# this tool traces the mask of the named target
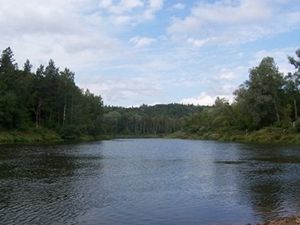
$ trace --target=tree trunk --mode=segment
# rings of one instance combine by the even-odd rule
[[[71,97],[71,111],[70,120],[72,124],[73,118],[73,94]]]
[[[66,113],[66,103],[64,104],[63,115],[63,127],[65,125]]]
[[[295,122],[298,118],[298,114],[297,105],[296,99],[294,99],[294,106],[295,118]]]
[[[35,110],[35,118],[36,116],[35,120],[36,128],[39,128],[40,122],[40,114],[42,103],[41,99],[39,97],[37,106]]]
[[[274,106],[276,114],[277,122],[280,122],[280,117],[278,108],[275,100],[274,100],[273,104],[274,102]]]
[[[35,110],[35,127],[38,128],[39,128],[39,121],[38,123],[39,119],[39,114],[37,110]]]

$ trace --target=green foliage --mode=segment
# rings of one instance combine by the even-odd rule
[[[295,122],[295,127],[298,133],[299,131],[300,133],[300,119],[297,119]]]
[[[298,106],[300,99],[300,50],[296,50],[296,57],[288,57],[291,64],[295,67],[295,71],[289,73],[285,76],[279,71],[273,58],[269,57],[263,58],[259,65],[249,70],[249,79],[242,84],[235,92],[235,100],[231,105],[225,98],[217,98],[213,106],[199,106],[175,104],[134,107],[129,108],[104,106],[101,96],[94,95],[88,90],[82,90],[76,85],[74,80],[75,74],[69,69],[60,70],[51,59],[46,66],[40,65],[36,72],[32,72],[32,66],[29,60],[25,62],[23,68],[19,69],[14,59],[14,55],[9,47],[2,52],[0,63],[0,142],[24,142],[49,140],[57,140],[61,138],[69,140],[80,139],[89,140],[93,137],[112,135],[145,136],[157,136],[175,133],[183,137],[189,136],[210,139],[249,141],[267,142],[272,141],[286,141],[290,138],[292,143],[298,141],[300,136],[294,132],[300,132],[300,123]]]
[[[286,131],[293,132],[293,121],[296,121],[296,130],[300,133],[300,119],[297,119],[298,111],[297,105],[300,98],[300,50],[296,50],[296,54],[298,58],[289,57],[290,63],[295,66],[296,71],[293,73],[289,73],[285,76],[279,71],[273,58],[269,57],[263,58],[258,66],[250,69],[249,76],[249,80],[245,81],[235,92],[235,101],[230,105],[225,99],[217,98],[213,107],[204,108],[201,112],[187,119],[184,129],[187,133],[196,134],[200,137],[210,139],[233,140],[265,142],[273,141],[277,139],[280,140],[284,137],[292,137],[296,134],[287,134]]]
[[[280,99],[283,93],[283,89],[284,81],[283,75],[279,72],[273,58],[265,57],[261,62],[259,66],[254,68],[250,70],[250,79],[243,84],[235,93],[236,97],[236,106],[243,115],[239,117],[240,121],[239,122],[245,127],[249,129],[258,129],[262,127],[271,125],[277,121],[278,123],[280,120],[280,108],[282,107]]]
[[[288,58],[291,64],[295,66],[296,71],[293,73],[290,72],[285,78],[286,83],[285,84],[285,91],[287,95],[289,95],[288,101],[293,104],[294,116],[293,120],[297,120],[298,118],[299,113],[298,104],[300,100],[300,49],[296,51],[296,54],[297,58],[294,58],[290,56]]]
[[[61,71],[56,66],[52,59],[46,67],[42,65],[37,69],[36,73],[32,73],[32,65],[28,59],[25,63],[23,69],[18,69],[17,65],[13,57],[14,56],[10,48],[6,48],[3,52],[0,59],[0,130],[28,130],[34,128],[47,128],[55,131],[59,131],[63,138],[70,139],[77,138],[81,135],[97,135],[101,134],[103,107],[103,103],[101,97],[93,94],[88,91],[83,91],[74,83],[74,73],[67,68]]]
[[[66,125],[60,129],[59,133],[62,138],[66,140],[79,140],[79,139],[83,134],[84,136],[84,131],[81,127],[73,125]]]
[[[157,135],[168,134],[178,131],[182,129],[185,122],[185,118],[190,116],[195,113],[201,111],[203,107],[195,106],[191,105],[173,104],[163,105],[158,105],[150,106],[144,105],[137,107],[126,108],[120,107],[105,107],[104,110],[105,112],[103,118],[103,129],[104,133],[109,134],[117,135],[140,136],[153,136]]]
[[[18,143],[22,144],[26,143],[30,144],[35,143],[50,143],[61,142],[62,140],[60,136],[55,132],[48,129],[39,129],[24,131],[6,131],[0,132],[0,144],[18,144]]]
[[[225,131],[229,129],[235,125],[235,119],[233,116],[233,109],[232,107],[226,99],[222,98],[217,98],[213,107],[207,107],[202,110],[200,114],[194,115],[194,116],[187,119],[187,122],[185,128],[187,131],[199,133],[200,135],[210,131],[214,131],[221,130]]]

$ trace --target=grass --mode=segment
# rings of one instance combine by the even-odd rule
[[[0,144],[21,144],[42,143],[54,143],[61,142],[63,141],[59,135],[55,132],[50,130],[44,129],[33,129],[35,130],[25,131],[0,131]]]
[[[111,139],[111,137],[106,135],[100,135],[95,137],[93,136],[86,135],[82,135],[75,139],[63,139],[59,133],[48,129],[42,128],[38,129],[33,129],[26,131],[0,131],[0,145],[7,144],[49,144],[66,142],[89,141],[104,140]]]
[[[300,134],[293,130],[290,130],[279,128],[268,127],[266,128],[248,133],[239,131],[212,131],[201,133],[197,133],[189,134],[191,133],[178,132],[168,137],[177,138],[189,139],[212,140],[226,141],[237,142],[260,143],[271,143],[294,144],[300,144]]]
[[[130,135],[122,135],[114,137],[105,135],[102,135],[95,137],[87,135],[82,135],[74,140],[69,140],[64,139],[56,132],[52,130],[42,128],[40,129],[34,129],[27,131],[0,131],[0,144],[38,144],[57,143],[75,141],[86,141],[105,140],[115,138],[135,138],[139,137],[148,138],[155,138],[159,137],[168,138],[194,139],[201,140],[214,140],[236,142],[261,143],[300,144],[300,134],[293,130],[284,129],[280,128],[268,127],[263,129],[256,131],[248,133],[239,131],[213,131],[198,133],[188,133],[180,131],[170,134],[160,136],[156,135],[146,135],[142,136]]]

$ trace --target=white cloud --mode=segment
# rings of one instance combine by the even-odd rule
[[[190,44],[195,47],[201,47],[207,43],[208,43],[216,39],[217,38],[212,37],[212,38],[201,39],[187,38],[186,42]]]
[[[289,55],[293,56],[295,54],[293,54],[297,48],[298,47],[293,47],[295,48],[285,48],[269,50],[261,50],[255,53],[253,60],[251,62],[252,65],[255,66],[259,65],[259,64],[263,58],[269,56],[274,58],[275,62],[276,62],[280,72],[283,72],[285,75],[286,73],[294,71],[294,67],[290,64],[287,57]]]
[[[108,8],[112,6],[113,5],[112,0],[100,0],[99,5],[101,8]]]
[[[74,70],[78,70],[82,68],[102,60],[106,60],[112,57],[119,57],[122,48],[120,40],[114,36],[111,28],[99,14],[89,12],[98,6],[93,0],[70,0],[66,1],[54,0],[43,1],[33,0],[29,0],[22,4],[19,0],[4,1],[0,0],[0,25],[1,29],[0,50],[10,46],[16,54],[17,61],[21,64],[28,58],[36,65],[41,64],[46,64],[50,58],[54,58],[58,65],[67,66]]]
[[[94,93],[100,94],[103,98],[105,103],[111,103],[128,106],[136,105],[148,102],[152,102],[156,99],[160,98],[163,92],[163,88],[159,82],[157,82],[157,78],[151,75],[140,77],[130,77],[106,78],[99,76],[96,78],[85,82],[85,86],[88,86],[90,90]]]
[[[242,0],[238,3],[231,1],[220,1],[213,3],[200,3],[197,7],[192,10],[192,15],[198,19],[199,19],[199,23],[200,27],[204,23],[227,24],[246,24],[264,21],[270,19],[273,15],[273,11],[272,6],[268,4],[268,1],[264,0]]]
[[[221,0],[216,2],[208,3],[201,2],[192,9],[189,15],[183,18],[174,18],[167,31],[170,36],[174,41],[181,42],[186,39],[188,42],[201,43],[194,45],[200,47],[206,44],[228,44],[243,43],[256,40],[263,37],[277,33],[284,32],[300,27],[300,22],[299,11],[290,12],[285,10],[285,4],[298,3],[298,0],[283,1],[279,0],[272,1],[270,0],[244,0],[236,1]]]
[[[17,0],[13,0],[9,1],[0,1],[0,21],[1,33],[2,35],[23,34],[30,34],[34,33],[43,34],[65,34],[74,33],[82,31],[81,23],[77,24],[80,18],[75,12],[74,6],[64,1],[59,1],[55,0],[42,2],[33,0],[26,1],[26,4],[22,4]]]
[[[179,10],[185,9],[186,5],[182,3],[181,4],[180,2],[175,4],[171,7],[174,9]]]
[[[100,7],[107,10],[111,13],[116,14],[121,14],[132,10],[139,7],[143,7],[144,4],[143,1],[139,0],[121,0],[117,3],[114,4],[111,0],[100,0]]]
[[[233,96],[231,95],[209,95],[208,93],[204,92],[203,92],[198,96],[189,98],[185,98],[180,101],[180,103],[185,104],[203,105],[205,105],[212,106],[214,103],[217,97],[228,99],[230,103],[231,102],[233,101]]]
[[[235,76],[234,72],[225,70],[223,70],[219,77],[221,78],[219,79],[225,80],[229,80],[229,81],[234,79],[235,77]]]
[[[164,10],[164,0],[85,0],[29,0],[25,1],[15,0],[0,0],[0,26],[1,30],[0,49],[11,46],[21,66],[28,57],[35,66],[47,63],[51,57],[59,67],[69,66],[76,74],[76,81],[80,87],[90,89],[95,93],[103,95],[105,102],[109,104],[136,105],[143,103],[160,102],[168,102],[181,99],[189,93],[195,93],[194,90],[205,91],[199,97],[186,98],[182,101],[206,104],[212,104],[217,95],[230,97],[233,90],[248,77],[248,67],[257,66],[262,57],[267,55],[274,56],[281,70],[290,71],[290,66],[286,58],[286,54],[293,54],[296,48],[279,49],[257,52],[253,58],[249,49],[242,48],[218,48],[218,44],[238,43],[256,39],[265,35],[292,29],[300,24],[299,8],[295,7],[284,10],[287,1],[275,0],[270,4],[271,0],[219,0],[214,3],[200,3],[193,8],[188,16],[174,19],[168,16],[177,8],[190,7],[189,3],[180,0],[169,3],[167,12],[162,15],[157,12]],[[165,23],[170,22],[167,33]],[[289,0],[290,4],[299,0]],[[162,16],[158,20],[154,19],[158,15]],[[204,46],[209,48],[197,49]]]
[[[117,1],[107,0],[101,0],[99,5],[102,10],[107,13],[111,22],[116,25],[128,25],[126,24],[135,25],[141,23],[148,20],[152,20],[155,16],[156,12],[163,8],[163,0],[144,0],[146,1],[138,0],[121,0]]]
[[[132,38],[129,41],[129,43],[133,44],[134,46],[138,48],[145,47],[150,45],[156,41],[157,40],[153,38],[145,37],[136,36]]]
[[[122,15],[118,15],[114,16],[110,18],[112,23],[115,25],[122,25],[126,24],[125,25],[131,22],[132,18],[130,16]]]
[[[142,19],[146,20],[150,20],[153,19],[156,12],[162,9],[164,1],[165,0],[149,0],[148,5],[148,7],[144,12],[142,16]]]
[[[162,8],[163,4],[163,0],[149,0],[149,4],[151,9],[154,10],[158,10]]]

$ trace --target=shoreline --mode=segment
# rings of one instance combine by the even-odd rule
[[[290,217],[285,217],[281,218],[271,221],[263,223],[258,223],[257,225],[296,225],[300,224],[300,216],[288,216]],[[251,223],[247,224],[248,225],[254,225],[256,224],[249,224]]]
[[[179,132],[166,136],[172,138],[176,138],[196,140],[208,140],[221,141],[237,143],[243,143],[266,144],[300,144],[300,133],[293,131],[288,130],[279,128],[274,128],[268,127],[270,128],[265,128],[260,130],[247,133],[239,131],[214,131],[199,133],[195,133]]]
[[[89,136],[81,136],[77,139],[71,140],[62,139],[57,132],[44,129],[33,131],[0,131],[0,146],[11,145],[32,145],[71,144],[85,142],[89,142],[121,138],[129,139],[134,138],[167,138],[174,139],[178,138],[188,140],[205,140],[228,141],[235,143],[237,142],[246,143],[273,144],[299,144],[300,134],[298,133],[287,132],[281,129],[272,129],[268,128],[247,134],[248,135],[237,133],[220,133],[212,132],[199,135],[193,134],[193,135],[182,132],[179,132],[167,135],[145,135],[141,136],[133,135],[100,136],[95,137]],[[266,222],[258,223],[249,223],[246,225],[300,225],[300,216],[293,215]],[[281,140],[287,140],[287,138],[293,138],[288,142],[284,142]],[[264,140],[265,135],[266,135],[270,138]],[[6,143],[2,141],[6,139]],[[248,141],[250,140],[256,140],[254,141]]]
[[[45,129],[40,129],[42,130],[24,131],[0,131],[0,146],[7,145],[43,145],[58,144],[71,143],[88,142],[106,140],[113,138],[113,137],[106,135],[93,136],[87,135],[82,135],[76,138],[70,139],[65,139],[60,136],[57,132],[51,130]]]
[[[143,138],[163,138],[193,140],[206,140],[230,142],[237,143],[272,144],[300,144],[300,134],[294,131],[269,127],[256,131],[247,133],[239,131],[214,131],[199,133],[189,133],[180,131],[170,134],[160,134],[136,135],[132,134],[122,135],[101,135],[95,136],[83,135],[69,139],[63,138],[59,133],[52,130],[44,129],[43,128],[34,130],[24,131],[0,131],[0,145],[11,145],[34,144],[52,144],[69,143],[84,142],[106,140],[122,138],[126,139]]]

